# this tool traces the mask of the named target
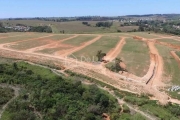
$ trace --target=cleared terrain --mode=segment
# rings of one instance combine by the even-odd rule
[[[66,70],[70,70],[87,76],[95,78],[101,81],[118,89],[125,89],[132,92],[141,93],[145,93],[153,95],[154,99],[158,100],[162,103],[172,102],[175,103],[180,103],[179,101],[172,98],[168,99],[169,96],[166,94],[161,92],[162,87],[170,88],[168,86],[172,84],[180,85],[178,78],[180,78],[179,73],[179,69],[177,60],[171,56],[170,52],[175,49],[165,45],[160,45],[156,41],[164,35],[156,34],[140,33],[136,33],[96,34],[57,34],[35,33],[9,33],[7,34],[0,34],[0,35],[8,37],[6,38],[0,37],[0,56],[3,57],[19,59],[36,63],[50,66],[54,68],[61,69],[62,71]],[[104,63],[97,62],[97,51],[102,50],[102,52],[107,54],[106,59],[111,61],[117,58],[121,58],[126,66],[128,73],[122,74],[113,72],[105,68]],[[132,38],[135,36],[140,36],[136,39]],[[178,56],[180,52],[176,52]],[[83,59],[83,62],[78,60]],[[169,36],[163,36],[168,38]],[[163,41],[166,43],[169,41]],[[94,62],[92,65],[92,60]]]

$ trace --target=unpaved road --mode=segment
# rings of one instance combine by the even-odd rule
[[[70,50],[69,50],[63,54],[60,55],[64,57],[65,57],[71,54],[80,50],[93,43],[100,39],[102,36],[103,35],[98,35],[98,37],[94,38],[94,39],[89,41],[78,47],[74,48]],[[59,55],[57,51],[55,54],[55,55]]]
[[[125,39],[127,38],[123,37],[121,39],[114,49],[113,49],[108,53],[107,54],[105,58],[105,60],[110,61],[114,60],[118,55],[121,51],[121,50],[126,42],[125,43]]]

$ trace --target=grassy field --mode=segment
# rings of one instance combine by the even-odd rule
[[[17,24],[24,24],[30,26],[35,26],[44,25],[51,26],[53,33],[61,33],[59,32],[65,30],[65,33],[102,33],[117,32],[117,30],[126,31],[130,31],[136,29],[138,29],[138,26],[128,26],[120,27],[121,22],[113,22],[113,26],[109,28],[99,27],[95,27],[95,26],[98,21],[86,21],[92,26],[87,26],[82,24],[82,21],[78,21],[62,22],[47,21],[37,20],[5,20],[0,21],[3,22],[5,26],[10,26],[8,25],[15,26]]]
[[[180,51],[179,51],[177,52],[176,53],[180,58]]]
[[[10,33],[0,33],[0,38],[3,37],[9,37],[19,35],[23,35],[25,33],[21,32],[16,33],[18,32],[12,32]]]
[[[73,47],[57,47],[53,48],[48,48],[37,51],[36,52],[48,54],[52,54],[58,51],[65,50],[72,48]]]
[[[121,53],[117,56],[123,60],[127,67],[127,69],[129,72],[134,74],[138,76],[142,76],[146,74],[149,68],[150,63],[150,59],[148,47],[145,42],[137,41],[131,38],[127,39],[126,38],[126,43],[122,49]]]
[[[31,34],[25,33],[21,35],[20,33],[21,36],[20,36],[13,37],[5,38],[0,39],[0,44],[12,42],[20,41],[21,39],[21,41],[25,40],[32,39],[36,38],[50,35],[51,34],[41,33],[33,33]],[[15,35],[20,35],[18,33]]]
[[[111,37],[105,36],[103,37],[97,41],[81,50],[74,53],[72,54],[74,55],[69,57],[75,57],[79,60],[81,60],[81,56],[82,57],[91,61],[92,60],[97,61],[97,59],[96,55],[98,50],[102,50],[103,53],[107,53],[113,48],[114,48],[119,41],[121,39],[118,37]]]
[[[180,73],[179,75],[180,67],[179,69],[178,64],[176,60],[172,57],[170,53],[171,49],[168,48],[164,46],[160,45],[156,45],[157,48],[160,54],[163,58],[164,62],[164,76],[170,80],[171,80],[171,82],[175,85],[180,85],[180,81],[179,77],[180,79]]]
[[[31,49],[29,48],[31,48],[40,46],[52,43],[52,42],[64,39],[69,37],[72,35],[53,35],[55,36],[51,36],[46,38],[41,38],[37,40],[32,40],[19,42],[16,44],[10,46],[10,48],[21,50]]]
[[[95,38],[95,36],[93,35],[85,35],[83,36],[81,35],[77,37],[63,42],[61,43],[68,44],[76,46],[80,46],[82,44]]]
[[[159,37],[154,34],[150,34],[146,32],[130,32],[132,33],[128,33],[128,34],[136,36],[138,36],[149,39],[157,38]]]
[[[180,45],[180,41],[178,41],[171,39],[167,39],[163,38],[165,39],[158,39],[158,41],[163,42],[164,42],[176,45]]]

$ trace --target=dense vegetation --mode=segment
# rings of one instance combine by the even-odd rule
[[[52,33],[52,31],[51,27],[47,26],[32,26],[30,30],[30,32],[41,32]]]
[[[4,87],[6,88],[1,88],[0,86],[0,98],[1,96],[0,101],[0,109],[1,109],[3,105],[7,103],[14,95],[14,93],[13,89],[8,88]]]
[[[116,89],[111,86],[105,84],[101,82],[96,80],[97,79],[90,78],[81,74],[77,74],[67,70],[67,71],[65,72],[74,77],[78,77],[76,76],[83,78],[87,78],[85,79],[93,82],[96,83],[96,84],[101,86],[105,86],[114,91],[115,95],[121,99],[123,99],[128,103],[133,105],[137,108],[138,108],[143,111],[155,116],[156,117],[162,120],[168,120],[172,119],[175,120],[179,120],[180,118],[180,106],[176,104],[172,104],[170,103],[164,106],[158,104],[158,102],[154,100],[149,100],[149,97],[146,95],[136,95],[128,92],[122,91],[120,91]],[[132,116],[131,116],[128,114],[130,110],[129,109],[126,105],[123,105],[123,109],[124,113],[122,114],[121,115],[120,119],[131,120],[145,120],[145,118],[136,114]]]
[[[3,23],[0,22],[0,33],[6,33],[8,31],[3,27]]]
[[[97,22],[96,25],[96,27],[108,27],[108,28],[112,26],[113,24],[113,22]]]
[[[132,23],[125,22],[124,24],[121,24],[121,26],[135,26],[133,25],[139,26],[138,32],[139,31],[153,31],[157,33],[157,32],[160,33],[167,33],[176,35],[180,35],[180,27],[178,29],[178,25],[179,27],[180,25],[180,21],[167,21],[169,22],[160,21],[156,20],[158,21],[144,21],[140,20],[140,21]],[[137,32],[135,31],[134,31],[132,32]]]
[[[0,64],[0,82],[3,83],[14,84],[19,85],[23,85],[21,94],[18,99],[17,99],[10,104],[4,115],[6,119],[15,120],[25,120],[29,117],[29,120],[33,120],[37,119],[37,116],[41,117],[37,112],[37,111],[41,114],[44,120],[56,120],[60,119],[73,120],[102,120],[101,113],[109,113],[107,114],[112,115],[113,119],[118,118],[120,109],[116,99],[115,99],[105,92],[98,89],[95,85],[87,86],[82,85],[80,81],[74,79],[74,82],[70,79],[66,79],[52,74],[50,70],[44,69],[34,66],[32,66],[26,63],[20,62],[21,63],[5,64]]]

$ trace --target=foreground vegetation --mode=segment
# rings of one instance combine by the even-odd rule
[[[106,86],[108,88],[112,91],[113,90],[115,94],[118,98],[122,99],[128,103],[129,104],[143,111],[152,115],[152,117],[163,120],[170,120],[168,119],[179,120],[180,118],[180,106],[175,104],[172,104],[170,103],[164,106],[158,104],[158,102],[154,100],[150,100],[148,96],[146,95],[137,95],[123,91],[119,91],[119,90],[111,86],[105,84],[93,78],[88,77],[81,74],[77,74],[73,72],[67,70],[66,73],[67,73],[71,76],[77,78],[85,78],[85,80],[89,80],[90,82],[97,83],[95,84],[104,87]],[[128,114],[126,114],[130,112],[130,109],[125,105],[123,105],[123,110],[127,112],[127,113],[122,113],[120,119],[139,120],[144,120],[146,119],[141,117],[143,116],[138,116],[137,114],[132,116],[128,116]],[[138,117],[135,116],[137,115]]]
[[[78,79],[73,81],[69,79],[57,76],[49,70],[34,66],[28,64],[23,62],[18,63],[1,64],[1,72],[0,83],[7,83],[12,85],[16,84],[22,86],[22,90],[20,96],[10,104],[5,113],[3,117],[7,120],[24,120],[28,118],[30,120],[34,120],[42,117],[43,120],[47,120],[54,119],[52,120],[65,119],[69,119],[75,120],[79,119],[90,120],[98,120],[102,119],[101,117],[102,113],[107,113],[110,115],[114,114],[112,119],[119,117],[119,111],[121,110],[118,104],[117,105],[117,100],[110,95],[103,91],[99,89],[94,85],[90,86],[84,86]]]

